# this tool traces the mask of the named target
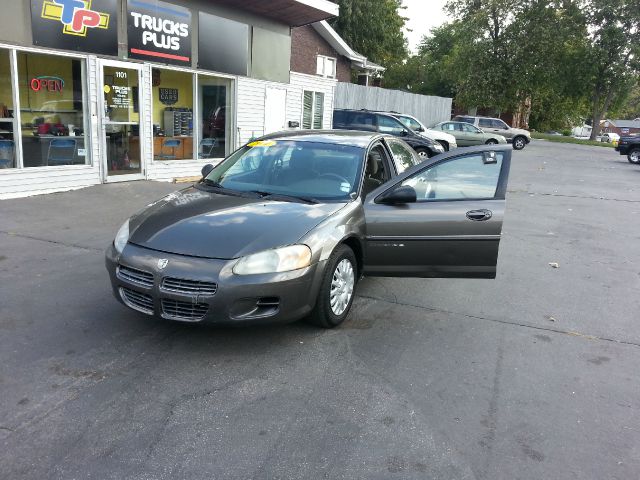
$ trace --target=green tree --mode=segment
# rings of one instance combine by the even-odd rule
[[[339,33],[349,46],[359,53],[365,55],[368,59],[385,67],[390,68],[401,65],[408,55],[407,43],[403,31],[406,20],[401,14],[403,8],[401,0],[334,0],[340,5],[340,15],[330,22],[333,28]]]
[[[622,105],[632,88],[637,83],[640,70],[638,58],[640,54],[640,0],[588,0],[587,9],[590,37],[589,62],[592,66],[590,80],[592,90],[591,103],[591,117],[593,128],[591,138],[595,139],[600,130],[600,122],[610,110],[615,110]]]

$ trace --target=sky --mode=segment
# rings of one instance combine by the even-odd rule
[[[409,43],[409,48],[414,53],[423,35],[427,35],[431,28],[438,26],[446,22],[448,18],[444,10],[444,6],[447,0],[403,0],[403,4],[408,8],[404,12],[404,16],[408,17],[407,27],[413,31],[406,33]]]

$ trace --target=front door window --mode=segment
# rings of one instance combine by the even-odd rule
[[[401,185],[410,186],[416,190],[418,201],[490,199],[495,196],[502,165],[502,157],[498,156],[495,163],[485,163],[482,154],[472,155],[441,163],[425,170],[406,180]]]

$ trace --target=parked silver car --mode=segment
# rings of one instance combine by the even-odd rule
[[[522,150],[531,140],[531,135],[529,131],[517,128],[512,128],[502,120],[498,118],[493,118],[477,116],[460,115],[455,117],[451,120],[469,123],[483,130],[484,132],[502,135],[507,139],[507,142],[512,144],[515,150]]]

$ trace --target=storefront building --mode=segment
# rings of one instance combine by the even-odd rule
[[[336,5],[326,0],[276,0],[268,2],[236,2],[228,0],[194,0],[172,3],[155,0],[18,0],[4,4],[0,24],[0,199],[78,188],[99,183],[145,179],[168,180],[197,174],[205,163],[217,161],[251,138],[286,128],[330,128],[335,79],[321,79],[290,73],[291,28],[327,19],[339,13]],[[317,102],[310,110],[304,106],[311,100]]]

